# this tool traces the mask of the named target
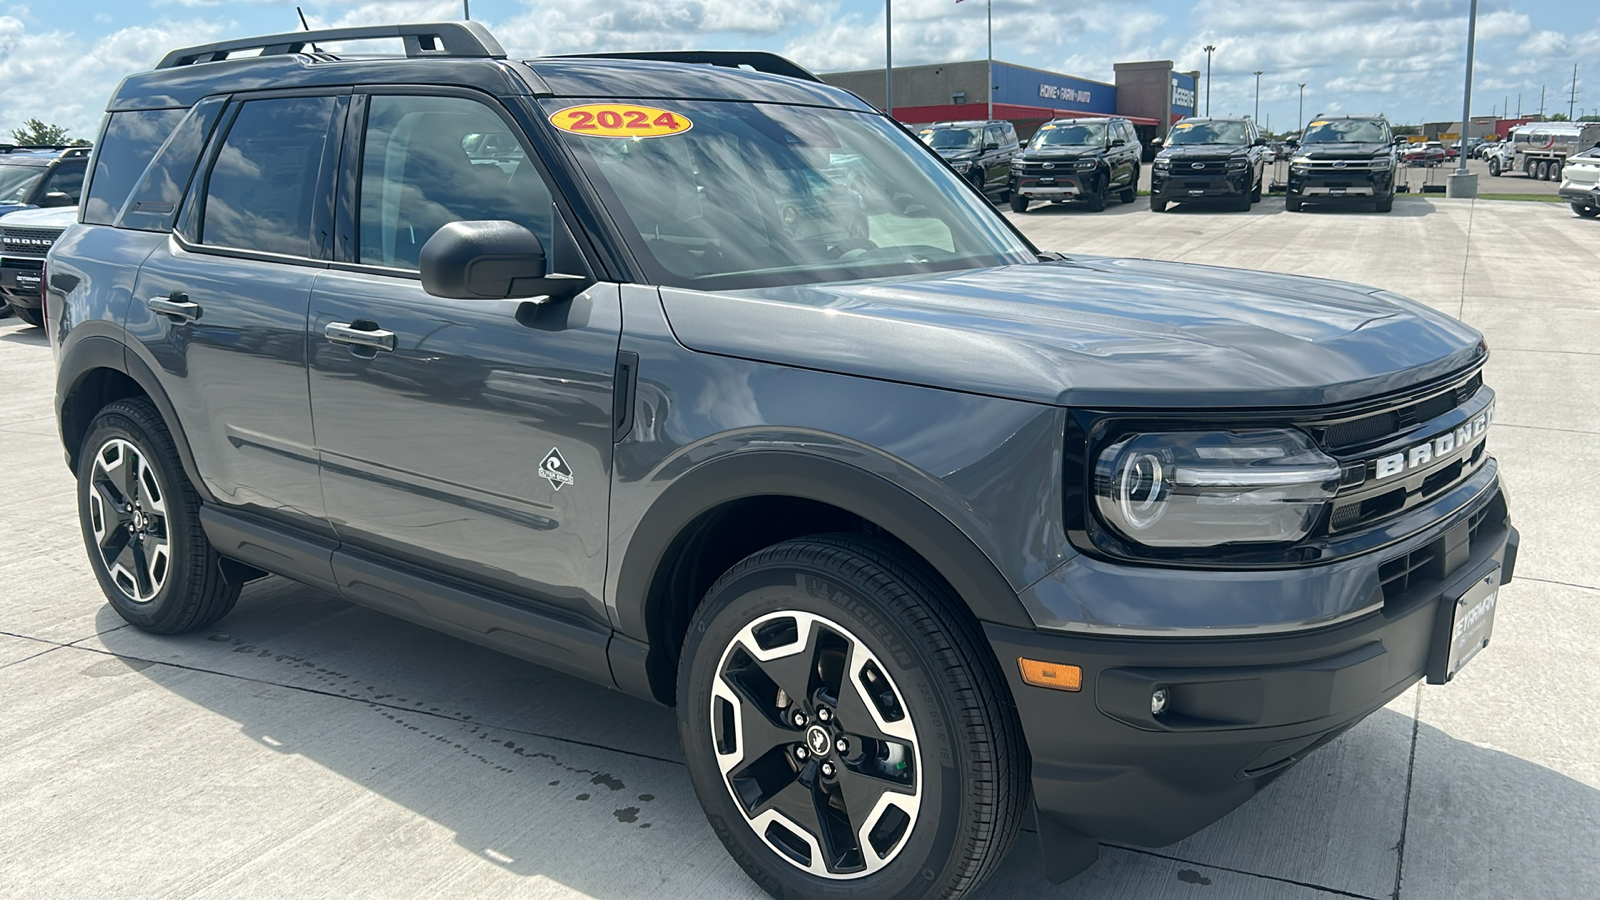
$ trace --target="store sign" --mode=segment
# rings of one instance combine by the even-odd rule
[[[1193,109],[1195,104],[1195,93],[1193,89],[1189,88],[1181,87],[1178,83],[1177,79],[1173,78],[1173,106],[1185,109]]]
[[[1054,84],[1039,83],[1038,96],[1043,99],[1087,104],[1091,102],[1091,90],[1079,90]]]

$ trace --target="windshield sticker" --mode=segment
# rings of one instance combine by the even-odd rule
[[[549,120],[555,127],[574,134],[598,137],[635,139],[675,135],[690,131],[693,122],[683,114],[646,106],[611,103],[596,103],[565,108],[550,115]]]
[[[1181,131],[1192,129],[1195,126],[1191,123],[1181,123],[1174,126],[1174,130]]]
[[[1308,127],[1315,127],[1322,126],[1328,124],[1327,121],[1320,120],[1309,123]]]

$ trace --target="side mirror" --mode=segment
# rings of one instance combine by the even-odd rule
[[[77,206],[77,200],[64,192],[52,191],[46,193],[40,200],[39,204],[40,208],[56,208]]]
[[[1257,137],[1253,142],[1252,146],[1267,146],[1269,142],[1266,137]]]
[[[1151,140],[1151,146],[1160,146],[1164,143],[1164,139],[1160,137],[1156,137]]]
[[[1000,150],[998,143],[989,142],[984,144],[982,148],[983,152],[990,152]]]
[[[1120,138],[1116,138],[1112,140],[1110,147],[1117,147],[1126,145],[1125,139]]]
[[[1403,135],[1394,136],[1394,144],[1398,146],[1410,143],[1408,137]]]
[[[521,225],[506,220],[455,221],[440,228],[422,247],[419,258],[422,287],[430,295],[453,299],[524,299],[544,296],[553,299],[567,299],[581,291],[588,283],[587,277],[549,273],[546,251],[538,237]]]

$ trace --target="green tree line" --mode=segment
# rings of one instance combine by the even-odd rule
[[[79,138],[71,138],[66,128],[52,124],[48,124],[36,118],[29,118],[21,128],[12,129],[13,143],[17,145],[50,146],[88,146],[90,141]]]

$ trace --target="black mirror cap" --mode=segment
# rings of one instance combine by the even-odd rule
[[[547,273],[547,254],[538,237],[522,225],[503,220],[455,221],[440,228],[421,248],[419,261],[422,286],[429,295],[453,299],[506,299],[531,297],[546,293],[541,283]]]
[[[1252,146],[1267,146],[1269,142],[1267,138],[1263,137],[1257,137],[1253,142]]]
[[[990,142],[983,145],[983,152],[989,152],[998,151],[1000,148],[999,144]]]
[[[47,192],[40,200],[38,205],[42,208],[59,208],[76,206],[78,201],[67,193],[58,191]]]

